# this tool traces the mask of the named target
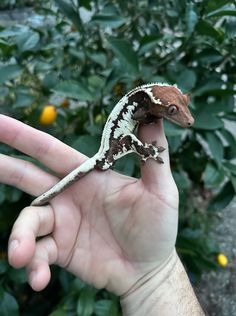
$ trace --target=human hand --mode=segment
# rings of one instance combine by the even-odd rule
[[[48,283],[50,279],[49,264],[56,264],[67,269],[85,281],[98,288],[105,288],[119,295],[128,291],[134,283],[146,274],[162,265],[169,257],[173,253],[176,239],[178,215],[178,192],[170,171],[168,151],[161,153],[165,163],[161,165],[152,160],[148,160],[145,165],[141,166],[141,179],[127,177],[110,170],[105,172],[93,171],[51,200],[49,205],[43,206],[28,206],[20,214],[13,227],[9,242],[9,262],[14,268],[26,266],[30,285],[35,290],[42,290]],[[36,159],[62,178],[85,160],[85,156],[51,136],[28,126],[14,119],[0,115],[0,141],[7,144]],[[0,182],[12,185],[32,195],[37,196],[47,190],[58,181],[58,178],[42,170],[29,162],[0,154]],[[160,120],[156,125],[143,126],[140,131],[140,140],[150,142],[156,140],[158,145],[167,148],[167,143]],[[35,239],[45,236],[39,240]]]

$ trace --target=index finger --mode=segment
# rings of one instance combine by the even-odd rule
[[[85,156],[52,136],[44,132],[38,130],[10,117],[0,114],[0,142],[4,143],[36,159],[49,168],[55,172],[63,174],[67,173],[79,165],[85,160]]]

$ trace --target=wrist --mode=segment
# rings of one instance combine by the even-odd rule
[[[148,273],[132,286],[128,292],[121,297],[121,304],[124,316],[141,316],[146,315],[153,316],[159,314],[163,316],[190,316],[188,315],[197,316],[204,315],[194,293],[184,268],[175,250],[174,250],[167,260],[160,266],[156,269]]]

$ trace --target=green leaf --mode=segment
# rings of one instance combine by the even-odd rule
[[[222,168],[218,168],[213,162],[208,162],[204,171],[202,179],[203,179],[204,183],[206,188],[215,188],[219,186],[223,181],[225,177],[224,169],[223,171]]]
[[[233,130],[232,131],[224,129],[223,129],[219,131],[220,134],[224,140],[226,144],[226,155],[227,159],[232,159],[236,157],[236,141],[235,134]]]
[[[160,41],[160,36],[158,35],[145,35],[140,41],[140,47],[138,51],[138,54],[139,56],[151,51],[151,50],[155,48],[159,45]]]
[[[50,63],[43,62],[41,61],[37,61],[35,64],[34,71],[35,73],[42,72],[46,72],[50,71],[53,67],[54,66]]]
[[[9,45],[8,44],[7,41],[0,39],[0,42],[1,46],[0,47],[4,47]]]
[[[204,81],[198,83],[198,85],[194,91],[194,96],[201,96],[206,94],[210,95],[208,94],[214,95],[214,91],[218,91],[218,93],[223,91],[221,87],[222,87],[223,82],[222,81],[219,77],[214,78],[212,75],[210,78],[204,78]]]
[[[14,109],[15,108],[23,108],[32,106],[35,100],[35,97],[31,94],[30,90],[26,89],[16,89],[15,94],[16,99],[14,104],[12,105]]]
[[[96,53],[90,54],[88,53],[89,58],[94,62],[98,64],[104,68],[106,67],[107,62],[107,58],[105,54],[101,53]]]
[[[12,281],[16,285],[23,284],[27,282],[27,278],[26,271],[24,268],[19,269],[15,269],[11,267],[8,272],[8,276]]]
[[[93,24],[99,25],[102,28],[110,27],[111,28],[117,28],[121,26],[126,23],[125,19],[118,15],[99,14],[98,14],[96,15],[94,15],[90,23]]]
[[[88,286],[84,288],[80,293],[77,306],[77,315],[84,316],[92,316],[94,308],[95,299],[96,291],[95,289],[89,286]]]
[[[216,10],[221,8],[227,4],[232,2],[232,0],[208,0],[205,7],[206,12],[212,12]]]
[[[224,39],[224,35],[221,33],[219,31],[206,21],[205,20],[201,20],[197,23],[196,28],[196,32],[197,30],[198,34],[208,36],[215,39],[216,41],[220,42]]]
[[[231,202],[235,195],[234,187],[230,181],[228,181],[221,190],[210,202],[208,206],[208,210],[211,211],[215,212],[216,211],[223,211],[224,208],[227,207],[230,202]]]
[[[206,64],[210,64],[220,62],[222,61],[224,57],[220,52],[213,48],[205,48],[207,49],[203,49],[199,54],[198,52],[198,62],[205,65]]]
[[[133,176],[136,164],[139,165],[139,161],[137,155],[128,155],[126,156],[121,158],[117,161],[116,161],[114,170],[118,171],[128,176]]]
[[[95,303],[95,307],[94,310],[96,315],[99,316],[107,316],[111,315],[110,313],[111,305],[112,307],[112,302],[111,300],[107,300],[103,299],[105,300],[100,300]]]
[[[230,179],[231,177],[231,182],[233,186],[235,192],[236,194],[236,175],[231,175]]]
[[[72,147],[81,152],[89,157],[91,157],[98,151],[100,143],[100,137],[93,136],[87,135],[83,135],[79,137],[77,141],[75,141],[72,145]]]
[[[72,21],[72,23],[76,26],[79,31],[82,31],[83,25],[82,27],[82,22],[79,13],[79,11],[76,11],[72,4],[70,4],[63,0],[54,0],[58,6],[59,8],[62,12],[68,19]]]
[[[195,116],[195,122],[193,128],[195,129],[212,130],[214,130],[223,127],[223,125],[222,121],[213,114],[211,116],[210,114],[206,115],[203,113],[199,114],[201,115]]]
[[[182,89],[186,91],[191,91],[195,86],[197,79],[197,77],[194,71],[189,69],[185,69],[185,70],[181,72],[177,80],[177,85]]]
[[[183,136],[186,132],[186,130],[175,124],[167,120],[164,120],[164,127],[166,136],[170,137],[175,136]]]
[[[58,83],[52,90],[54,91],[65,96],[76,99],[82,101],[92,101],[93,99],[93,97],[88,89],[87,89],[80,83],[76,81],[72,80],[68,80]]]
[[[19,36],[24,33],[26,33],[30,30],[28,26],[18,25],[14,25],[0,32],[0,38],[5,38]]]
[[[96,302],[95,305],[94,309],[95,313],[96,316],[116,316],[120,315],[118,312],[118,305],[115,301],[107,300],[109,299],[104,299]]]
[[[236,10],[224,9],[219,9],[217,10],[212,12],[206,15],[206,18],[216,17],[227,16],[236,16]]]
[[[96,75],[92,75],[88,77],[88,84],[91,91],[93,91],[93,96],[94,94],[98,95],[101,95],[101,92],[105,84],[105,81],[103,77],[101,76]]]
[[[0,83],[5,83],[7,81],[15,79],[20,76],[22,72],[22,68],[18,65],[14,64],[16,65],[12,65],[2,66],[0,69]]]
[[[227,169],[228,169],[229,172],[235,175],[236,175],[236,164],[232,162],[225,161],[224,163],[224,167]]]
[[[9,93],[9,89],[6,87],[1,86],[3,87],[1,87],[0,85],[0,101],[4,101],[8,94]]]
[[[1,316],[7,316],[12,315],[16,316],[19,315],[19,308],[16,300],[12,295],[7,292],[1,290],[0,293],[0,306]]]
[[[7,260],[1,259],[0,260],[0,275],[6,273],[9,268],[9,264],[8,264]]]
[[[30,32],[25,32],[21,34],[17,37],[16,42],[18,49],[21,53],[27,51],[33,50],[39,42],[40,38],[39,33],[32,31],[28,31]]]
[[[210,132],[206,132],[206,137],[207,143],[211,153],[213,159],[218,162],[219,165],[222,161],[224,154],[224,148],[222,144],[221,139],[214,133]]]
[[[182,190],[186,190],[187,188],[187,190],[191,188],[191,182],[187,175],[187,173],[184,173],[186,172],[179,170],[181,171],[175,172],[173,172],[173,176],[177,185],[178,188]]]
[[[172,154],[176,152],[177,152],[178,149],[181,148],[182,142],[182,137],[180,136],[170,136],[172,137],[168,137],[168,141],[170,150],[171,155]],[[185,134],[188,132],[184,131]]]
[[[51,313],[50,312],[49,316],[68,316],[68,312],[67,311],[62,308],[64,307],[59,307],[59,308],[55,310]]]
[[[5,200],[6,199],[5,192],[5,185],[4,185],[0,183],[0,204],[2,204]],[[2,151],[1,149],[1,153],[4,153]]]
[[[90,23],[92,24],[96,24],[101,28],[117,28],[121,26],[126,23],[126,19],[122,17],[120,11],[118,10],[118,6],[116,6],[112,4],[107,4],[109,5],[105,5],[99,12],[94,15],[93,16]]]
[[[195,122],[193,126],[194,129],[213,130],[224,127],[224,125],[222,121],[217,117],[215,112],[214,105],[210,104],[206,104],[198,103],[196,106],[195,110],[193,111],[193,115],[195,118]]]
[[[87,285],[80,279],[79,278],[75,278],[72,283],[73,292],[74,291],[79,292],[81,292],[82,289],[86,288]]]
[[[51,90],[57,85],[58,81],[58,74],[55,72],[51,72],[47,73],[44,77],[42,81],[42,86],[43,84],[44,89],[48,90],[52,89]]]
[[[236,113],[232,112],[233,113],[226,113],[224,114],[224,118],[228,119],[230,121],[235,121],[236,119]]]
[[[187,34],[190,35],[192,34],[198,21],[198,16],[194,9],[193,3],[188,3],[186,7],[186,14],[185,14],[187,30]]]
[[[6,200],[7,200],[12,203],[19,201],[19,199],[20,199],[22,195],[22,191],[21,191],[17,188],[6,186],[5,189],[5,196]]]
[[[80,2],[79,2],[81,7],[85,7],[87,10],[91,11],[92,10],[92,6],[91,3],[93,3],[93,0],[80,0]]]
[[[131,71],[133,74],[137,74],[139,69],[139,65],[137,56],[133,49],[131,44],[127,41],[122,39],[120,39],[113,37],[108,37],[107,39],[109,44],[111,48],[118,58],[119,59],[123,69],[126,73]]]

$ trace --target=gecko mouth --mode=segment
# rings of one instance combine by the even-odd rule
[[[194,119],[192,118],[189,120],[183,123],[180,123],[180,122],[169,117],[168,116],[168,120],[182,127],[187,128],[191,127],[194,123]]]

